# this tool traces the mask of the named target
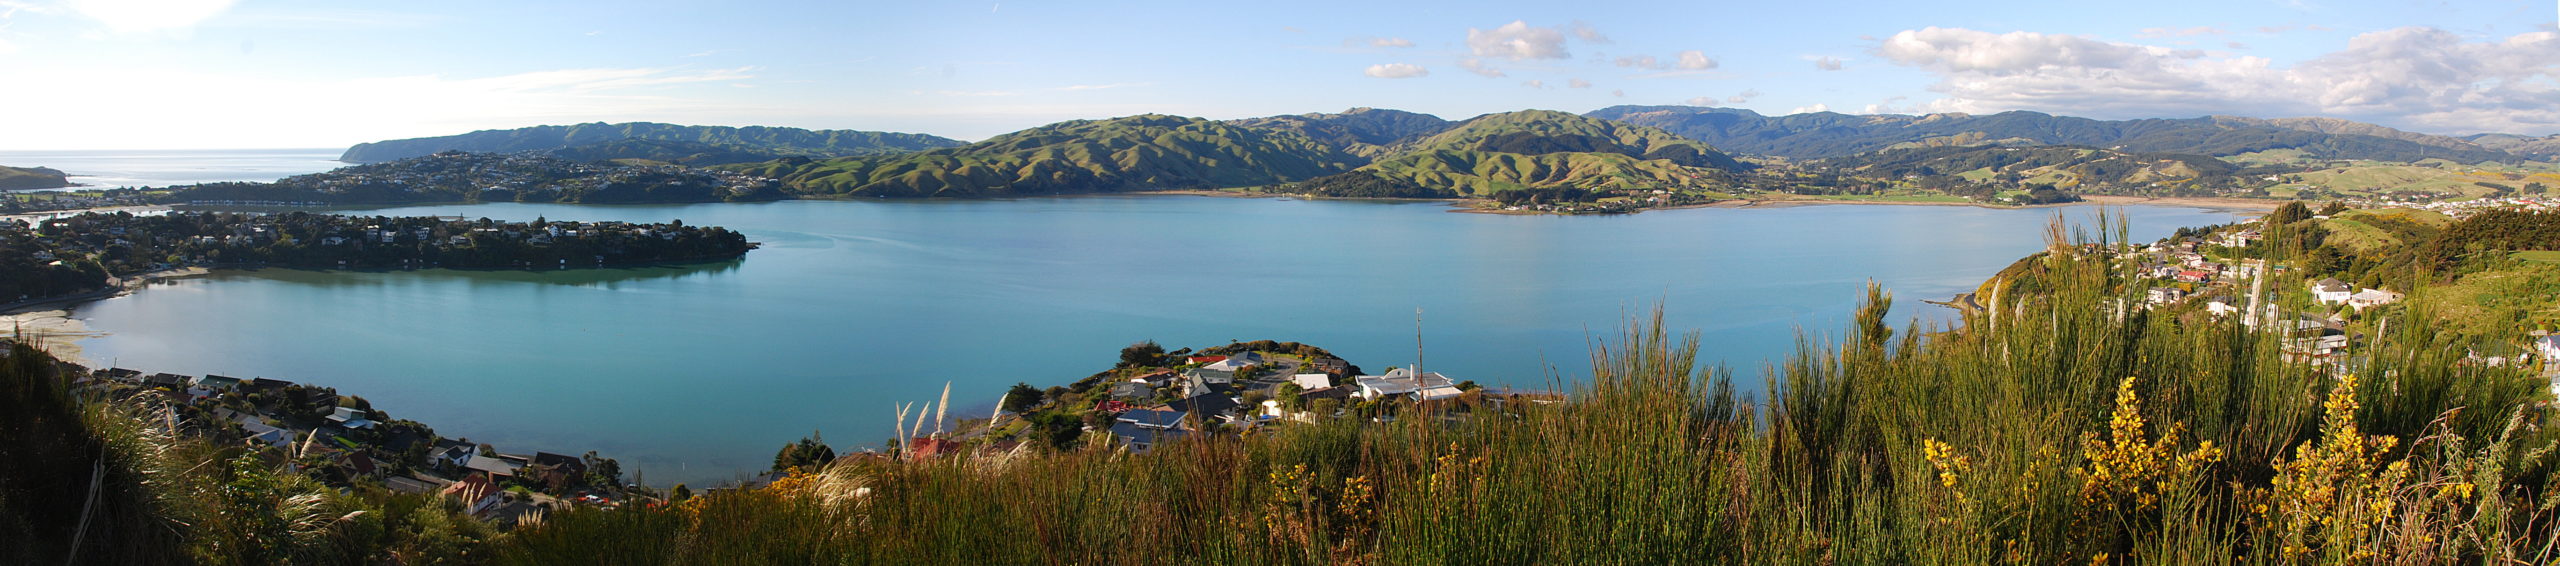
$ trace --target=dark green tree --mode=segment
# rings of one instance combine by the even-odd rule
[[[1009,389],[1000,408],[1004,411],[1009,412],[1020,413],[1037,405],[1042,401],[1044,394],[1041,390],[1025,383],[1018,383]]]
[[[776,455],[771,471],[786,471],[796,469],[813,470],[832,462],[836,455],[832,448],[826,445],[818,432],[813,431],[812,435],[782,448]]]
[[[1154,341],[1148,340],[1132,344],[1120,351],[1120,362],[1118,367],[1124,368],[1131,367],[1148,367],[1158,365],[1167,353],[1162,346]]]
[[[2310,218],[2312,214],[2308,207],[2299,201],[2290,201],[2279,207],[2265,217],[2270,225],[2277,225],[2288,224]]]

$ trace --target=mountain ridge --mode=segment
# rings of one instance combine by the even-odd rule
[[[815,130],[787,127],[753,126],[694,126],[652,122],[590,123],[482,130],[456,135],[376,141],[358,144],[345,150],[339,160],[354,163],[375,163],[457,150],[478,153],[507,153],[561,149],[626,139],[703,143],[735,150],[752,150],[813,157],[886,154],[961,146],[959,141],[926,134],[847,130]]]

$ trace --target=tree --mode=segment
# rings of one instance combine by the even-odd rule
[[[1293,410],[1303,410],[1305,403],[1302,396],[1303,388],[1295,382],[1281,384],[1274,388],[1274,399],[1279,401],[1284,409]]]
[[[2335,216],[2348,210],[2347,206],[2342,201],[2331,201],[2324,206],[2319,212],[2319,216]]]
[[[786,444],[776,455],[772,471],[787,471],[797,469],[813,470],[835,460],[835,452],[824,443],[819,433],[813,431],[812,435],[790,444]]]
[[[1313,413],[1319,418],[1331,417],[1341,410],[1342,403],[1340,399],[1327,398],[1316,400],[1310,404],[1308,410]]]
[[[2311,211],[2299,201],[2289,201],[2268,214],[2266,218],[2270,226],[2275,225],[2287,224],[2307,219],[2311,216]]]
[[[1167,352],[1156,341],[1148,340],[1132,344],[1121,351],[1119,367],[1123,368],[1132,367],[1147,367],[1159,365]]]
[[[1025,383],[1018,383],[1010,388],[1003,401],[1001,409],[1007,412],[1020,413],[1033,407],[1043,400],[1044,395],[1041,390]]]

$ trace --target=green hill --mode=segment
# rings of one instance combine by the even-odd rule
[[[1365,158],[1378,158],[1395,152],[1398,146],[1450,129],[1454,123],[1432,115],[1363,107],[1335,114],[1315,113],[1232,120],[1228,123],[1246,127],[1292,131],[1305,135],[1319,142]]]
[[[1709,146],[1657,129],[1550,111],[1532,110],[1480,116],[1441,133],[1412,142],[1410,149],[1350,172],[1293,186],[1290,191],[1331,196],[1372,197],[1447,197],[1482,196],[1503,191],[1527,189],[1578,189],[1599,191],[1689,187],[1713,182],[1726,173],[1745,171],[1749,167]]]
[[[2508,134],[2476,134],[2465,139],[2482,146],[2542,160],[2560,160],[2560,135],[2545,136],[2540,138]]]
[[[2212,157],[2192,154],[2140,153],[2080,146],[1951,146],[1896,149],[1820,160],[1812,164],[1838,174],[1891,180],[1951,176],[1971,181],[2051,185],[2059,189],[2094,194],[2136,194],[2157,195],[2216,194],[2248,184],[2246,177],[2257,172]]]
[[[2224,156],[2278,149],[2297,149],[2324,158],[2406,161],[2439,158],[2469,163],[2520,160],[2519,156],[2458,139],[2405,132],[2375,125],[2320,118],[2299,118],[2268,120],[2226,117],[2172,119],[2100,120],[2018,111],[1979,116],[1957,113],[1918,115],[1851,115],[1828,112],[1765,116],[1749,110],[1687,106],[1615,106],[1590,112],[1589,116],[1660,128],[1731,151],[1802,159],[1836,157],[1880,150],[1899,144],[1956,136],[1992,140],[2016,140],[2043,145],[2081,145],[2135,152],[2178,153]]]
[[[704,166],[769,161],[790,156],[779,152],[696,142],[628,138],[539,152],[546,156],[577,161],[612,161],[635,160],[656,163],[696,166]]]
[[[1341,172],[1363,164],[1363,159],[1293,131],[1251,128],[1205,119],[1151,114],[1103,120],[1069,121],[1011,133],[961,147],[891,156],[839,158],[825,161],[798,159],[728,166],[723,168],[780,179],[792,190],[806,194],[901,197],[973,197],[1239,187],[1287,182]]]
[[[30,190],[59,188],[73,186],[62,171],[41,167],[32,167],[28,168],[0,166],[0,190]]]
[[[392,140],[358,144],[347,150],[339,160],[367,164],[458,150],[479,153],[506,153],[560,149],[625,139],[639,139],[707,144],[733,149],[818,157],[900,153],[957,146],[962,142],[932,135],[848,130],[812,130],[782,127],[694,126],[641,122],[614,124],[598,123],[538,126],[504,130],[486,130],[449,136]]]

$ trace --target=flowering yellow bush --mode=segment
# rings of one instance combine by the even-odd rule
[[[2351,375],[2341,378],[2324,403],[2324,422],[2320,441],[2297,446],[2293,459],[2277,464],[2278,475],[2266,492],[2265,502],[2255,507],[2262,521],[2276,528],[2284,556],[2291,559],[2334,547],[2346,551],[2346,560],[2362,560],[2374,556],[2362,537],[2377,532],[2399,510],[2392,494],[2409,477],[2410,469],[2406,460],[2382,464],[2383,455],[2397,445],[2397,439],[2389,436],[2364,437],[2355,418],[2360,406],[2356,398],[2357,378]]]
[[[2102,514],[2149,510],[2156,507],[2162,494],[2182,487],[2208,464],[2219,462],[2223,454],[2211,441],[2203,441],[2193,450],[2180,455],[2177,448],[2184,426],[2172,423],[2156,440],[2149,436],[2147,419],[2141,414],[2141,401],[2135,390],[2136,378],[2128,377],[2121,381],[2109,423],[2109,436],[2103,440],[2095,433],[2085,433],[2082,440],[2085,463],[2078,471],[2082,479],[2080,501],[2086,510]]]

